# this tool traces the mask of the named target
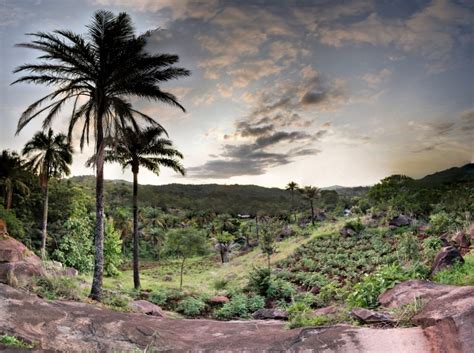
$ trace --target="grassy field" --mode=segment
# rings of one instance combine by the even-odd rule
[[[183,283],[183,290],[190,292],[196,292],[214,294],[218,292],[213,286],[218,280],[228,280],[228,288],[239,287],[246,283],[246,277],[251,269],[255,266],[266,266],[266,259],[258,246],[251,251],[241,256],[234,255],[229,263],[222,264],[217,254],[205,257],[197,257],[186,260]],[[180,260],[166,260],[153,262],[142,261],[141,280],[142,288],[146,290],[153,290],[161,288],[179,288],[179,279]],[[292,237],[277,243],[277,251],[270,260],[274,263],[290,256],[300,246],[320,236],[337,233],[342,223],[328,223],[314,230],[310,237]],[[104,288],[111,289],[131,290],[133,287],[132,270],[125,270],[117,277],[104,279]]]

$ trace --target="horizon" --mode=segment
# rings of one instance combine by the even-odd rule
[[[14,68],[25,63],[36,62],[36,51],[17,48],[13,44],[28,41],[24,33],[68,28],[77,33],[84,33],[94,11],[101,9],[129,13],[139,33],[156,28],[149,42],[148,50],[180,55],[180,65],[193,71],[191,77],[163,84],[163,89],[175,93],[188,112],[183,113],[174,108],[133,99],[132,103],[158,120],[168,131],[175,145],[183,154],[188,176],[180,177],[165,169],[159,177],[142,169],[139,176],[140,184],[159,185],[176,184],[194,184],[255,185],[281,188],[291,179],[301,185],[354,187],[374,184],[388,175],[402,174],[417,178],[450,168],[474,162],[474,89],[472,85],[474,42],[472,27],[474,20],[474,5],[467,2],[442,0],[382,3],[374,1],[281,3],[247,1],[185,0],[180,2],[140,0],[24,1],[5,1],[0,9],[0,22],[2,41],[1,110],[1,148],[19,151],[41,126],[41,118],[36,119],[15,137],[16,125],[21,112],[36,99],[49,92],[53,88],[22,84],[9,86],[19,76],[12,73]],[[77,140],[71,177],[93,173],[83,165],[91,153],[93,144],[79,154]],[[130,181],[133,175],[116,164],[105,166],[105,179]],[[56,131],[65,131],[68,108],[53,124]]]

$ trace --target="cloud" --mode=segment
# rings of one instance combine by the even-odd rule
[[[470,111],[465,111],[460,114],[460,117],[461,123],[460,127],[463,132],[474,133],[474,110],[468,110]],[[473,139],[474,141],[474,137],[473,135]]]
[[[428,60],[427,70],[434,73],[444,71],[449,65],[451,54],[457,43],[462,44],[462,38],[466,37],[474,19],[474,14],[471,7],[447,0],[434,0],[424,8],[405,20],[384,18],[373,12],[362,20],[347,24],[323,24],[314,28],[315,34],[323,44],[339,47],[345,44],[360,43],[385,46],[393,45],[404,52],[420,55]]]
[[[292,163],[294,159],[303,156],[314,155],[320,152],[319,149],[299,147],[293,148],[286,152],[272,152],[267,149],[285,143],[290,143],[297,140],[306,142],[321,138],[324,134],[319,132],[313,135],[303,132],[278,132],[267,135],[258,137],[253,143],[234,145],[227,144],[223,145],[223,150],[217,159],[211,160],[200,166],[192,167],[187,169],[188,177],[202,179],[208,178],[221,179],[237,176],[250,175],[260,175],[265,173],[268,169]]]
[[[375,73],[369,73],[362,76],[361,79],[365,81],[369,86],[369,87],[374,88],[387,79],[392,75],[392,70],[385,68]]]

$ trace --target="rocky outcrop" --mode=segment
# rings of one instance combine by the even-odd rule
[[[216,297],[212,297],[209,301],[210,304],[218,305],[219,304],[223,304],[229,302],[229,298],[226,296],[214,296]]]
[[[463,263],[464,261],[459,250],[451,245],[446,247],[442,248],[440,252],[436,255],[431,268],[431,275],[434,275],[436,273],[453,265],[454,263],[459,262]]]
[[[7,233],[3,233],[0,236],[0,282],[10,284],[16,286],[21,286],[34,276],[44,276],[46,272],[43,266],[40,258],[31,251],[23,244],[17,240],[11,237]]]
[[[403,215],[399,215],[389,220],[389,226],[395,227],[399,227],[411,225],[412,221],[410,217]]]
[[[431,348],[421,328],[393,329],[376,329],[343,325],[339,326],[288,330],[284,328],[284,324],[277,321],[238,321],[224,322],[208,320],[177,320],[155,317],[141,314],[110,311],[90,304],[60,301],[45,301],[37,297],[12,288],[6,285],[0,284],[0,332],[16,336],[28,342],[34,342],[39,351],[93,352],[135,352],[139,350],[182,352],[196,351],[207,352],[234,352],[291,351],[355,353],[359,352],[370,353],[429,353]]]
[[[260,309],[258,310],[252,314],[252,317],[257,320],[287,320],[288,318],[288,313],[285,311],[280,310],[276,309]]]
[[[457,353],[472,352],[474,345],[474,286],[466,286],[464,287],[455,287],[451,291],[432,300],[412,319],[413,323],[422,326],[432,345],[433,353]]]
[[[420,299],[426,302],[428,302],[438,297],[448,293],[457,288],[456,286],[444,285],[434,283],[429,281],[417,280],[409,280],[396,285],[396,286],[388,290],[379,296],[378,300],[381,306],[388,308],[394,308],[413,303],[416,299]]]
[[[423,327],[424,331],[430,342],[433,353],[471,353],[474,346],[474,286],[463,286],[465,287],[443,285],[425,281],[414,280],[401,283],[379,296],[379,302],[383,305],[391,308],[413,303],[415,299],[421,299],[423,309],[413,317],[412,322]]]

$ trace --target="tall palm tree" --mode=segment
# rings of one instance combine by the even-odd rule
[[[138,202],[138,176],[140,165],[158,175],[159,175],[161,166],[169,168],[183,175],[185,171],[179,159],[183,158],[182,154],[174,148],[172,142],[168,139],[161,136],[166,133],[161,127],[149,127],[145,129],[137,131],[133,128],[129,127],[124,129],[117,137],[106,139],[105,162],[118,162],[124,169],[130,166],[133,174],[133,268],[134,286],[136,289],[140,288],[139,267]],[[88,165],[95,164],[96,155],[88,161]]]
[[[291,197],[292,209],[294,210],[295,224],[297,221],[297,214],[294,204],[294,194],[299,188],[298,184],[295,182],[292,181],[288,183],[285,189],[291,192]]]
[[[21,47],[39,50],[42,54],[40,63],[21,65],[14,72],[28,72],[13,83],[22,82],[54,86],[54,91],[30,105],[23,113],[18,123],[17,133],[33,119],[44,113],[43,127],[49,127],[64,105],[71,101],[72,110],[69,120],[69,138],[71,138],[74,127],[82,122],[80,141],[81,150],[85,142],[89,143],[90,130],[95,136],[96,172],[96,198],[95,257],[94,272],[90,297],[97,300],[101,300],[104,262],[103,250],[104,234],[104,137],[130,124],[137,130],[140,122],[157,126],[158,124],[149,116],[134,109],[127,98],[134,97],[167,103],[184,109],[173,95],[162,90],[159,86],[162,82],[190,75],[188,70],[173,66],[178,60],[178,56],[166,54],[151,54],[144,50],[152,31],[136,37],[129,15],[122,13],[115,15],[111,12],[102,10],[95,13],[86,35],[80,35],[67,30],[57,30],[51,33],[40,32],[31,34],[34,41],[17,45]]]
[[[16,152],[11,152],[7,150],[3,150],[0,156],[0,184],[3,189],[5,210],[12,208],[13,200],[13,194],[15,190],[23,194],[29,194],[30,191],[28,185],[22,180],[25,175],[24,161],[21,158]]]
[[[54,136],[52,129],[50,128],[47,133],[41,132],[36,133],[33,137],[24,147],[22,153],[30,159],[25,165],[35,173],[39,175],[40,183],[43,193],[42,234],[40,253],[44,260],[45,254],[47,234],[48,202],[48,185],[50,177],[59,177],[70,174],[69,166],[72,162],[73,149],[66,135],[60,133]]]
[[[311,209],[311,221],[313,226],[315,225],[314,221],[315,217],[314,212],[314,200],[318,198],[320,194],[320,189],[316,187],[310,186],[305,186],[304,188],[300,189],[301,195],[302,193],[303,198],[309,201]]]

